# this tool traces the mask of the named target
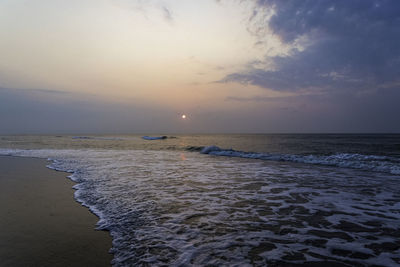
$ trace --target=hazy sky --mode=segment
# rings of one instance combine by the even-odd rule
[[[0,134],[23,133],[153,133],[278,132],[400,132],[400,1],[396,0],[312,0],[297,1],[281,0],[80,0],[0,0]],[[186,114],[188,119],[181,119],[181,114]]]

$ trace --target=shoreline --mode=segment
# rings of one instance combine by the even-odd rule
[[[95,230],[95,226],[99,218],[87,208],[83,206],[74,199],[74,190],[72,186],[76,183],[67,178],[69,173],[52,170],[45,166],[49,163],[44,159],[22,157],[0,156],[0,211],[2,215],[0,219],[0,261],[3,266],[111,266],[112,255],[109,253],[112,243],[110,232]]]

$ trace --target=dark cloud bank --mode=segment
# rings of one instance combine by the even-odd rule
[[[381,87],[400,87],[400,1],[337,0],[331,1],[297,1],[265,0],[258,2],[258,14],[262,17],[262,8],[274,8],[276,13],[270,20],[268,25],[255,25],[259,27],[269,27],[285,43],[293,43],[301,37],[309,38],[310,45],[303,51],[293,50],[291,56],[271,58],[277,70],[270,71],[252,67],[241,73],[234,73],[227,76],[223,81],[235,81],[249,83],[280,91],[294,91],[307,89],[328,90],[358,90],[375,89]]]
[[[338,112],[335,123],[337,131],[349,131],[341,121],[353,117],[354,123],[360,125],[353,131],[400,132],[400,126],[400,105],[397,103],[400,99],[400,1],[394,0],[351,0],[292,1],[278,0],[259,0],[249,22],[255,33],[262,32],[260,28],[267,27],[285,44],[293,44],[300,41],[306,43],[304,51],[293,49],[289,56],[279,56],[265,59],[274,64],[274,70],[259,68],[259,62],[251,63],[241,72],[229,74],[220,82],[236,82],[255,85],[277,91],[290,92],[301,95],[297,100],[311,106],[316,102],[325,102],[332,108],[328,110],[321,108],[318,112]],[[265,26],[260,18],[267,10],[273,8],[276,12]],[[271,98],[251,97],[247,99],[228,99],[232,101],[262,101],[271,102]],[[291,104],[287,101],[277,98],[281,103]],[[315,96],[304,97],[304,93],[310,94]]]
[[[60,91],[41,89],[12,89],[0,87],[0,134],[58,134],[65,133],[69,134],[84,133],[107,133],[112,134],[142,132],[141,133],[170,131],[175,128],[179,130],[179,124],[174,120],[175,114],[169,110],[162,109],[156,106],[152,107],[143,104],[139,101],[123,104],[105,100],[93,95],[75,93]]]
[[[253,128],[254,123],[246,119],[249,114],[241,112],[225,113],[217,109],[213,110],[198,108],[191,112],[189,121],[180,120],[181,110],[174,110],[150,103],[145,103],[141,100],[132,99],[123,103],[110,100],[105,100],[95,95],[43,89],[21,89],[0,87],[0,135],[17,134],[119,134],[130,133],[148,134],[203,133],[256,132],[264,131],[263,127]]]

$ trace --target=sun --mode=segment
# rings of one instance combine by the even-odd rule
[[[181,117],[182,119],[186,119],[186,115],[184,113]]]

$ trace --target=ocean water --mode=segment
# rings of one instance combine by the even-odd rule
[[[49,158],[49,169],[71,172],[70,178],[75,181],[75,198],[100,218],[96,228],[110,231],[113,241],[114,266],[289,266],[309,264],[336,266],[400,266],[400,135],[175,135],[163,140],[145,140],[137,135],[120,136],[0,136],[0,155]]]

